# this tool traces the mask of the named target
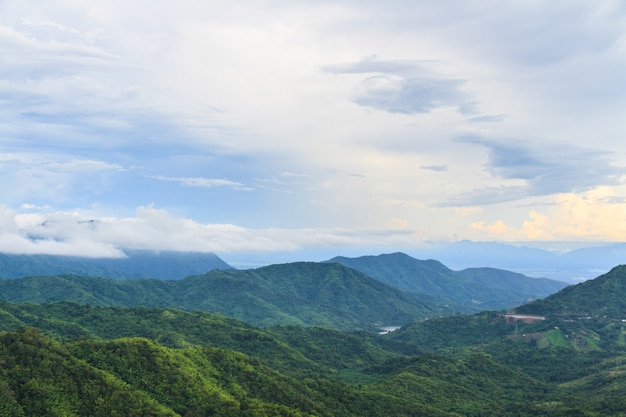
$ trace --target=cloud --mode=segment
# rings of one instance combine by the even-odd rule
[[[228,2],[102,2],[96,6],[63,0],[56,2],[0,2],[0,15],[0,103],[0,203],[26,211],[111,210],[116,227],[147,223],[130,213],[148,203],[196,220],[191,230],[210,223],[247,225],[232,232],[270,238],[272,226],[286,243],[305,230],[312,236],[354,236],[346,231],[362,228],[366,240],[371,229],[402,221],[431,235],[450,236],[468,222],[448,206],[485,209],[486,225],[501,219],[506,225],[519,226],[531,206],[538,214],[554,193],[583,193],[601,184],[617,184],[626,150],[624,116],[624,6],[620,1],[520,2],[497,8],[490,2],[309,2],[295,1],[251,2],[244,7]],[[95,216],[100,232],[109,229],[104,217]],[[546,140],[506,140],[531,136]]]
[[[502,114],[497,114],[499,115],[484,115],[473,117],[472,117],[468,120],[469,122],[478,123],[492,123],[501,122],[505,120],[506,116]]]
[[[40,153],[5,153],[0,156],[0,176],[4,179],[0,184],[0,193],[5,204],[31,204],[37,206],[48,206],[53,202],[70,201],[74,204],[82,200],[74,195],[75,190],[81,190],[82,196],[93,195],[105,191],[108,176],[119,174],[129,169],[122,166],[93,159],[67,159],[69,155]]]
[[[623,214],[626,210],[626,202],[618,195],[618,190],[612,187],[603,186],[581,194],[571,193],[557,194],[553,199],[553,204],[547,206],[541,210],[534,209],[527,212],[527,217],[518,225],[500,219],[489,222],[482,220],[471,223],[469,227],[473,234],[472,238],[479,240],[530,241],[574,241],[578,240],[597,241],[626,241],[626,223]]]
[[[424,166],[421,166],[422,169],[438,172],[444,172],[448,170],[448,166],[446,165],[428,165]]]
[[[24,18],[12,25],[0,22],[0,53],[12,57],[0,66],[0,117],[9,122],[0,124],[0,144],[19,150],[32,145],[41,151],[92,154],[97,150],[102,155],[128,156],[141,151],[142,157],[169,155],[175,149],[177,153],[199,148],[222,152],[229,147],[225,141],[208,143],[205,139],[234,131],[221,121],[220,110],[206,103],[181,106],[176,93],[164,89],[157,81],[160,64],[155,64],[155,45],[169,45],[164,39],[145,33],[145,29],[129,30],[127,40],[109,30],[88,25],[85,30],[79,21],[71,21],[66,25],[47,18]]]
[[[414,232],[410,230],[354,230],[338,228],[330,229],[287,229],[275,228],[251,229],[229,224],[203,224],[190,219],[173,217],[167,211],[148,206],[138,207],[135,217],[88,217],[78,212],[45,212],[16,213],[5,207],[0,206],[0,252],[33,254],[38,253],[93,257],[123,257],[123,249],[140,249],[209,252],[221,253],[258,251],[262,252],[277,251],[287,251],[315,247],[342,247],[407,245],[414,240]]]
[[[572,192],[583,192],[601,186],[618,184],[626,171],[624,167],[616,166],[610,152],[576,146],[568,143],[518,139],[496,140],[473,136],[458,139],[458,142],[479,145],[487,149],[487,161],[484,168],[492,175],[508,183],[493,187],[478,189],[460,196],[447,204],[452,205],[465,205],[488,204],[519,200],[531,196],[541,196]]]
[[[209,188],[220,187],[226,187],[238,190],[245,190],[248,191],[254,189],[246,186],[242,183],[223,179],[215,179],[195,177],[177,177],[155,176],[149,178],[151,178],[155,180],[173,182],[177,182],[184,186],[193,187]]]
[[[85,237],[86,233],[82,229],[88,226],[75,221],[77,215],[70,213],[53,213],[55,220],[51,222],[46,221],[44,216],[37,214],[17,214],[4,206],[0,206],[0,252],[18,254],[42,254],[93,257],[121,257],[124,253],[112,244]]]
[[[80,160],[74,159],[66,162],[57,162],[53,161],[43,165],[48,167],[50,170],[54,170],[60,172],[77,172],[83,174],[95,172],[113,170],[118,171],[123,169],[120,165],[107,163],[102,161],[90,160]]]
[[[374,58],[367,58],[355,63],[326,66],[325,71],[337,74],[370,74],[358,84],[353,100],[356,104],[393,113],[412,114],[425,114],[442,107],[451,107],[464,114],[472,114],[476,112],[475,105],[470,96],[462,88],[466,82],[465,80],[449,77],[435,71],[436,62],[428,61],[381,61]]]

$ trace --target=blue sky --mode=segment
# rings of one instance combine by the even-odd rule
[[[626,5],[621,0],[575,1],[280,1],[64,1],[25,1],[0,1],[0,252],[117,256],[121,248],[212,251],[220,254],[375,247],[402,250],[435,241],[626,241],[625,133],[626,121]]]

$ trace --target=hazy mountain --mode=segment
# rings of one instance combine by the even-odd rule
[[[626,263],[626,243],[616,243],[608,245],[581,248],[573,250],[562,255],[562,258],[566,260],[574,267],[582,267],[591,263],[597,268],[601,268],[607,270],[611,267]]]
[[[494,309],[502,309],[514,307],[526,302],[552,294],[566,286],[564,282],[540,278],[531,278],[521,274],[493,268],[471,268],[455,272],[436,260],[419,260],[402,253],[394,253],[375,256],[365,256],[356,258],[336,257],[328,261],[342,264],[360,271],[371,277],[398,288],[416,293],[423,293],[453,301],[456,308],[466,312]]]
[[[621,243],[613,244],[599,244],[568,242],[548,242],[542,247],[538,247],[538,242],[521,242],[513,244],[497,242],[475,242],[467,240],[434,245],[428,248],[411,250],[409,255],[422,259],[437,259],[454,269],[462,269],[474,267],[491,267],[513,271],[536,277],[543,277],[573,283],[594,278],[601,274],[609,271],[613,266],[626,262],[626,244]]]
[[[425,242],[425,246],[418,248],[399,248],[393,251],[400,250],[417,259],[435,259],[454,270],[489,267],[517,272],[532,277],[542,277],[571,283],[575,283],[594,278],[609,271],[613,266],[626,262],[626,243],[578,242],[516,242],[512,243],[494,242],[481,242],[462,240],[455,242]],[[345,248],[319,248],[285,252],[254,252],[225,254],[227,262],[235,267],[243,269],[278,263],[301,261],[324,261],[339,254],[352,258],[367,255],[376,255],[390,252],[389,247]]]
[[[0,253],[0,278],[18,278],[27,276],[72,274],[115,279],[153,278],[166,279],[180,279],[190,275],[201,274],[216,269],[231,269],[233,268],[213,253],[162,251],[158,252],[145,250],[126,250],[124,258],[91,258],[51,255],[20,255]]]
[[[385,325],[398,325],[451,312],[417,296],[412,295],[373,279],[357,271],[338,264],[310,263],[293,263],[265,267],[254,270],[214,270],[202,275],[192,276],[176,281],[150,279],[128,280],[116,280],[70,275],[46,277],[28,277],[12,280],[0,280],[0,297],[7,301],[40,303],[58,301],[73,301],[86,304],[104,306],[141,306],[168,307],[215,312],[259,325],[288,324],[315,325],[341,329],[370,329]]]

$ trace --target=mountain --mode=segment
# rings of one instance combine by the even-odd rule
[[[622,243],[560,242],[553,242],[545,243],[544,248],[536,247],[537,242],[518,242],[514,244],[498,242],[477,242],[466,240],[456,242],[437,244],[427,248],[411,250],[410,255],[422,259],[437,259],[455,270],[471,267],[483,267],[488,266],[522,273],[529,276],[544,277],[571,283],[577,283],[588,279],[592,279],[610,270],[613,266],[626,262],[626,244]]]
[[[626,265],[620,265],[612,269],[607,273],[594,279],[570,286],[546,298],[517,308],[516,312],[527,314],[556,315],[563,316],[606,316],[619,319],[626,318]]]
[[[109,341],[82,340],[71,342],[58,342],[43,335],[34,328],[14,333],[0,334],[0,356],[3,360],[0,375],[0,411],[3,416],[42,416],[47,415],[100,416],[223,416],[227,417],[288,416],[384,416],[383,412],[370,412],[367,407],[377,398],[343,384],[329,380],[304,381],[288,376],[261,364],[255,359],[235,351],[209,347],[168,348],[143,338],[126,338]],[[424,415],[430,408],[416,403],[416,412],[410,415]],[[401,415],[403,407],[385,404],[394,415]],[[442,411],[432,415],[451,415]]]
[[[626,266],[618,266],[600,277],[564,289],[544,299],[517,308],[516,314],[493,311],[416,321],[383,336],[370,332],[344,332],[316,327],[289,326],[259,327],[207,312],[190,312],[169,308],[123,307],[97,307],[66,302],[45,304],[0,302],[0,415],[120,415],[313,416],[496,416],[500,417],[559,416],[619,417],[626,406],[626,327],[622,321],[626,296]],[[162,291],[185,297],[173,289],[188,280],[202,280],[211,275],[241,283],[242,276],[254,281],[268,281],[287,289],[286,297],[313,297],[328,283],[357,287],[352,278],[337,279],[342,273],[364,275],[337,264],[295,264],[266,267],[237,276],[244,271],[217,271],[179,281],[139,280],[121,281],[87,278],[107,285],[143,284],[138,290],[118,286],[110,295],[128,291],[130,299],[150,290],[150,283],[163,283]],[[428,263],[434,270],[446,271],[437,263]],[[529,320],[528,314],[544,314]],[[3,282],[29,281],[25,278]],[[50,288],[31,286],[47,292]],[[341,304],[341,296],[331,301]]]
[[[0,416],[52,415],[127,416],[306,416],[376,417],[381,416],[496,416],[500,417],[549,416],[622,416],[625,405],[624,350],[582,351],[560,342],[553,324],[520,324],[520,330],[493,312],[423,321],[383,336],[363,332],[345,333],[320,328],[285,326],[260,328],[212,314],[186,312],[172,309],[93,307],[71,303],[37,305],[0,303]],[[23,325],[38,322],[42,330]],[[546,345],[538,337],[552,338]],[[19,326],[16,332],[5,326]],[[496,330],[484,333],[491,326]]]
[[[302,262],[269,266],[253,270],[214,270],[202,275],[191,276],[181,280],[169,281],[150,279],[128,280],[117,280],[71,275],[64,275],[48,277],[28,277],[11,280],[0,280],[0,299],[17,302],[43,303],[57,301],[70,301],[99,306],[133,306],[171,307],[189,310],[214,312],[263,326],[279,324],[318,325],[338,329],[372,329],[387,325],[400,325],[451,312],[417,296],[412,295],[368,277],[362,273],[338,264]]]
[[[521,274],[493,268],[471,268],[455,272],[436,260],[419,260],[402,253],[394,253],[375,256],[365,256],[356,258],[336,257],[327,261],[341,264],[362,272],[371,277],[398,288],[418,294],[426,294],[451,301],[456,309],[463,312],[474,312],[482,310],[511,308],[534,299],[544,297],[565,287],[567,283],[541,278],[531,278]]]
[[[613,244],[581,248],[570,251],[562,255],[562,258],[575,267],[580,268],[591,263],[594,267],[606,270],[616,265],[623,264],[626,260],[626,243],[615,243]]]
[[[18,278],[27,276],[71,274],[116,279],[154,278],[163,279],[180,279],[190,275],[200,274],[216,269],[231,269],[233,268],[213,253],[162,251],[158,252],[145,250],[124,250],[125,257],[119,258],[93,258],[53,255],[20,255],[0,253],[0,278]]]
[[[42,305],[27,303],[13,303],[2,301],[0,305],[0,331],[13,331],[29,327],[37,327],[44,335],[64,340],[84,339],[103,340],[136,337],[147,338],[168,347],[181,348],[192,346],[210,346],[239,351],[259,359],[262,363],[294,376],[330,375],[374,365],[388,358],[399,356],[373,344],[377,335],[368,337],[364,334],[347,333],[320,327],[282,326],[259,328],[239,320],[207,312],[190,312],[174,309],[137,307],[131,308],[89,306],[70,302],[48,303]]]

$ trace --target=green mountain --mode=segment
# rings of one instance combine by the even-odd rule
[[[35,329],[27,329],[0,335],[0,355],[3,359],[0,371],[0,412],[5,416],[57,415],[72,416],[302,416],[338,416],[353,417],[401,416],[519,416],[520,405],[533,401],[538,384],[521,374],[501,366],[484,354],[473,354],[461,359],[432,355],[393,361],[371,371],[378,379],[374,382],[358,385],[325,378],[294,379],[260,363],[256,359],[234,351],[210,347],[168,348],[143,338],[126,338],[107,341],[78,340],[61,342],[50,339]]]
[[[46,337],[35,329],[0,335],[0,355],[3,359],[0,371],[0,414],[4,416],[206,416],[348,416],[383,415],[368,412],[367,407],[371,401],[367,396],[343,384],[327,380],[305,381],[289,377],[261,364],[255,359],[234,351],[208,347],[194,347],[182,349],[170,349],[143,338],[128,338],[102,342],[83,340],[72,342],[57,342]]]
[[[124,250],[125,257],[119,258],[92,258],[56,255],[32,255],[0,253],[0,278],[16,278],[41,275],[58,275],[69,274],[116,279],[155,278],[164,279],[180,279],[190,275],[201,274],[216,269],[231,269],[233,268],[213,253],[162,251],[158,252],[145,250]]]
[[[520,307],[515,310],[521,313],[548,315],[571,316],[586,316],[591,317],[604,316],[622,319],[626,317],[626,265],[621,265],[614,268],[607,273],[594,279],[570,286],[548,297]]]
[[[0,280],[0,299],[17,302],[44,303],[58,301],[70,301],[99,306],[133,306],[171,307],[189,310],[215,312],[259,325],[291,324],[296,325],[317,325],[338,329],[373,329],[386,325],[400,325],[449,312],[424,300],[382,283],[354,270],[338,264],[312,263],[301,262],[264,267],[254,270],[214,270],[202,275],[192,276],[176,281],[168,281],[148,279],[122,281],[71,275],[44,277],[29,277],[12,280]]]
[[[339,263],[362,272],[371,277],[388,284],[413,293],[430,295],[462,312],[474,312],[491,309],[495,310],[511,308],[534,299],[545,297],[565,287],[567,283],[541,278],[531,278],[521,274],[493,268],[472,268],[454,272],[436,260],[419,260],[402,253],[394,253],[375,256],[365,256],[356,258],[336,257],[326,261]]]
[[[41,304],[21,303],[17,304],[4,301],[0,303],[0,331],[15,331],[21,328],[36,327],[48,336],[63,340],[83,339],[100,340],[135,337],[147,338],[170,348],[183,348],[193,346],[210,346],[239,351],[259,359],[265,364],[282,372],[299,376],[306,375],[332,375],[352,369],[360,369],[397,355],[374,345],[377,335],[354,334],[318,327],[286,326],[259,328],[238,320],[207,312],[193,312],[171,309],[138,307],[132,308],[110,307],[98,307],[68,302]]]
[[[507,312],[492,311],[415,321],[385,335],[362,331],[349,332],[296,324],[303,322],[331,322],[335,328],[372,328],[382,315],[371,310],[382,309],[385,319],[409,313],[405,301],[434,313],[427,303],[338,263],[293,263],[243,271],[214,271],[176,281],[148,279],[122,281],[71,275],[0,280],[0,296],[31,301],[27,303],[0,302],[0,416],[343,416],[347,417],[410,416],[551,416],[622,417],[626,408],[626,305],[626,266],[619,266],[604,275]],[[264,327],[200,310],[221,303],[225,311],[251,316]],[[432,260],[431,272],[446,268]],[[48,302],[57,299],[75,299],[81,302]],[[268,321],[290,325],[267,326]],[[169,304],[185,304],[184,311]]]
[[[493,311],[416,321],[384,336],[369,332],[348,333],[316,327],[282,326],[259,328],[234,319],[203,312],[189,312],[168,308],[95,307],[73,303],[31,304],[0,303],[0,415],[174,415],[261,416],[554,416],[623,417],[626,401],[626,323],[610,314],[624,308],[626,267],[621,266],[600,277],[517,309],[516,314]],[[298,263],[255,270],[255,280],[269,279],[282,268],[300,270]],[[320,277],[319,270],[349,269],[335,264],[314,264],[315,276]],[[543,305],[551,308],[546,316],[529,316]],[[163,282],[174,286],[184,281],[141,280],[128,282]],[[572,316],[582,305],[590,316]],[[242,271],[223,272],[228,278]],[[284,277],[276,281],[285,286]]]
[[[4,303],[0,303],[0,329],[18,325],[19,331],[0,332],[0,416],[52,415],[252,416],[565,416],[622,416],[625,404],[623,370],[626,350],[578,351],[567,346],[539,345],[523,338],[539,334],[535,325],[514,325],[505,321],[495,322],[497,312],[424,321],[383,336],[366,333],[344,333],[325,329],[284,326],[260,329],[235,320],[206,313],[193,313],[170,309],[94,307],[63,303],[41,305]],[[432,346],[432,353],[421,353],[417,344],[399,344],[394,336],[414,326],[428,325],[432,327],[427,333],[440,339],[440,346]],[[463,330],[464,322],[470,326],[446,345],[445,336]],[[489,335],[481,336],[487,325],[499,328]],[[36,321],[43,329],[19,327]]]

